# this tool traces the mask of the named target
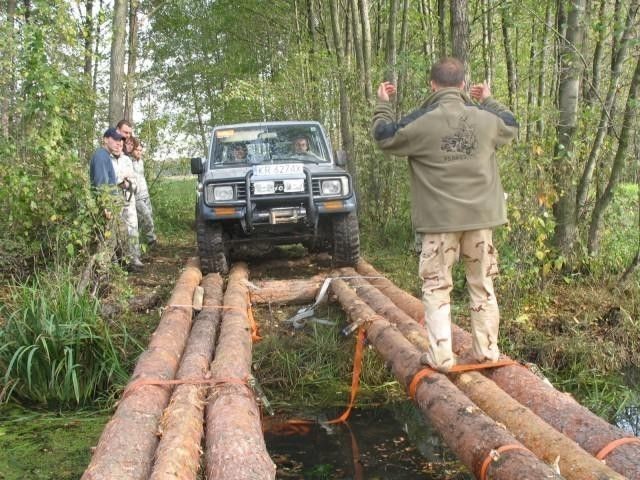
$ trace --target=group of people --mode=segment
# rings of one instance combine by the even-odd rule
[[[135,272],[143,268],[139,235],[139,231],[143,232],[146,245],[149,249],[157,243],[157,237],[154,230],[153,213],[142,159],[143,147],[139,139],[133,136],[133,129],[130,121],[122,119],[115,127],[110,127],[104,132],[102,146],[96,150],[91,159],[89,172],[91,185],[94,189],[107,188],[110,193],[118,197],[122,209],[115,218],[117,226],[115,230],[127,267]],[[126,235],[120,235],[122,230],[126,230]],[[111,217],[111,212],[106,213]],[[126,236],[126,242],[122,237]]]

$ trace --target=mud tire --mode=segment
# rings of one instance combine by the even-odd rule
[[[359,258],[360,252],[359,229],[357,217],[355,213],[335,215],[332,220],[333,226],[333,241],[332,258],[334,266],[355,266]]]
[[[226,241],[222,227],[220,224],[203,221],[199,215],[196,224],[198,252],[200,259],[200,267],[203,274],[216,273],[226,274],[229,270],[229,248]]]

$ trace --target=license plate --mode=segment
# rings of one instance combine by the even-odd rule
[[[255,165],[253,167],[254,171],[254,175],[259,176],[289,175],[303,174],[303,165],[299,163],[293,164],[277,164]]]

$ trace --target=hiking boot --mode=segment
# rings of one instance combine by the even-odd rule
[[[144,265],[139,259],[135,258],[130,261],[130,262],[128,266],[130,271],[133,272],[142,272]]]

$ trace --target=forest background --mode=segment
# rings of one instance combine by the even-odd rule
[[[88,185],[88,161],[106,127],[128,117],[143,141],[150,176],[206,151],[210,128],[223,123],[311,118],[326,125],[335,147],[348,152],[348,167],[355,180],[363,242],[370,251],[392,249],[409,252],[414,244],[409,215],[407,160],[383,156],[369,135],[376,85],[384,79],[398,84],[394,101],[399,118],[421,105],[427,96],[429,67],[441,56],[456,55],[468,68],[468,83],[489,81],[494,96],[510,107],[520,122],[519,140],[499,153],[503,183],[508,194],[509,224],[496,232],[502,267],[500,294],[507,320],[504,334],[507,350],[562,372],[568,389],[592,391],[612,393],[616,400],[599,410],[610,417],[637,398],[639,351],[640,162],[639,119],[640,54],[638,0],[554,0],[513,2],[509,0],[183,0],[76,0],[1,0],[0,9],[0,272],[3,282],[0,317],[0,363],[2,399],[15,398],[36,403],[69,405],[90,403],[117,379],[104,373],[79,396],[75,366],[64,367],[67,349],[51,375],[68,376],[69,391],[56,397],[44,389],[33,395],[17,386],[33,380],[26,365],[23,379],[12,376],[38,346],[39,339],[21,347],[7,326],[26,311],[14,288],[29,287],[63,269],[70,285],[76,285],[104,231],[104,220]],[[559,297],[569,302],[588,290],[595,298],[597,308],[560,325],[549,313]],[[95,285],[75,298],[99,299],[103,289]]]

